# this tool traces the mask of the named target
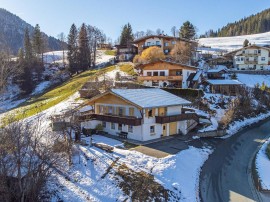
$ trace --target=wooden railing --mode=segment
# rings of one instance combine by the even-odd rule
[[[183,114],[168,116],[156,116],[156,123],[157,123],[161,124],[174,122],[188,120],[196,120],[194,121],[199,122],[199,118],[197,114],[195,113],[185,113],[187,114]]]
[[[142,119],[140,118],[133,117],[127,116],[123,116],[109,115],[93,114],[89,114],[87,115],[83,115],[79,117],[79,121],[82,122],[93,120],[97,120],[102,121],[116,123],[124,124],[134,126],[138,126],[142,124]]]
[[[175,80],[179,81],[183,80],[183,77],[181,76],[139,76],[138,79],[139,81],[150,80]]]

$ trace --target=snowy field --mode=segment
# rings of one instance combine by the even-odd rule
[[[261,86],[263,82],[268,86],[270,86],[270,75],[258,75],[242,74],[237,74],[237,79],[242,83],[250,87],[254,87],[257,83],[258,84]]]
[[[112,163],[114,159],[119,158],[117,165],[125,164],[130,168],[136,172],[141,171],[154,175],[156,181],[161,184],[167,189],[171,190],[178,199],[172,198],[171,201],[184,201],[182,202],[198,201],[198,196],[199,175],[201,167],[212,151],[208,148],[199,149],[192,147],[177,154],[169,156],[165,158],[156,158],[148,156],[136,151],[125,150],[114,146],[121,146],[123,143],[101,136],[94,136],[92,140],[96,143],[103,143],[114,147],[113,153],[109,154],[95,147],[83,146],[77,146],[81,157],[76,159],[76,163],[69,172],[69,176],[71,177],[71,181],[66,180],[63,176],[56,175],[57,180],[61,189],[59,189],[58,197],[64,201],[69,201],[78,202],[91,200],[92,201],[122,201],[125,199],[132,201],[129,197],[124,195],[120,188],[119,188],[115,179],[115,172],[117,166],[103,179],[100,177],[105,173],[108,166]]]
[[[265,190],[270,190],[270,174],[269,170],[270,166],[270,161],[265,152],[266,152],[267,145],[270,143],[270,139],[267,139],[269,140],[265,142],[262,147],[258,153],[256,157],[256,170],[257,170],[261,185],[261,187]]]
[[[206,38],[202,38],[198,40],[200,46],[210,46],[213,50],[213,51],[221,49],[231,51],[242,47],[243,43],[245,39],[248,39],[251,44],[254,44],[262,46],[266,45],[270,45],[270,32],[268,32],[264,33],[251,35],[247,35],[231,37],[226,37]]]

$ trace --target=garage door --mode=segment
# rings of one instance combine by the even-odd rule
[[[169,123],[169,129],[170,127],[169,131],[169,134],[172,135],[177,134],[177,122],[171,122],[173,123]]]

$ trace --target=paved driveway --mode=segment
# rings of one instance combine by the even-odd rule
[[[261,200],[260,193],[258,193],[253,184],[251,178],[251,171],[248,166],[253,158],[255,152],[262,143],[270,134],[270,121],[268,121],[255,128],[246,130],[233,136],[230,138],[226,139],[216,146],[216,148],[204,165],[202,169],[200,180],[200,192],[202,201],[207,202],[225,202],[229,201],[238,202],[259,201]],[[265,201],[270,201],[268,197]]]

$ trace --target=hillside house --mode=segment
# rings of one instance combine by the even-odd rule
[[[270,65],[270,58],[269,60],[270,53],[270,49],[265,47],[263,47],[256,45],[250,45],[237,50],[236,50],[225,55],[227,55],[233,57],[233,66],[238,70],[268,70]]]
[[[142,81],[145,86],[158,87],[169,87],[188,88],[189,84],[187,80],[190,74],[192,73],[196,73],[197,69],[196,67],[191,66],[163,60],[158,61],[138,66],[140,73],[138,77],[138,81]]]
[[[175,37],[164,35],[149,35],[135,40],[133,43],[138,47],[138,54],[140,54],[146,49],[150,47],[155,46],[160,47],[163,51],[165,55],[168,55],[173,48],[174,46],[177,42],[190,43],[197,43],[186,39],[178,38],[180,37]]]
[[[103,130],[111,135],[120,136],[120,134],[127,134],[127,138],[142,141],[153,140],[164,136],[168,136],[176,134],[181,134],[185,135],[196,126],[199,121],[198,117],[196,113],[185,113],[184,106],[192,103],[186,100],[160,89],[114,89],[89,100],[88,105],[93,107],[95,113],[81,117],[81,127],[93,129],[99,124],[102,124]]]
[[[130,46],[124,45],[117,45],[115,46],[117,50],[116,55],[116,60],[120,62],[128,61],[132,61],[134,57],[138,52],[138,50],[137,46],[133,45],[128,45]]]

